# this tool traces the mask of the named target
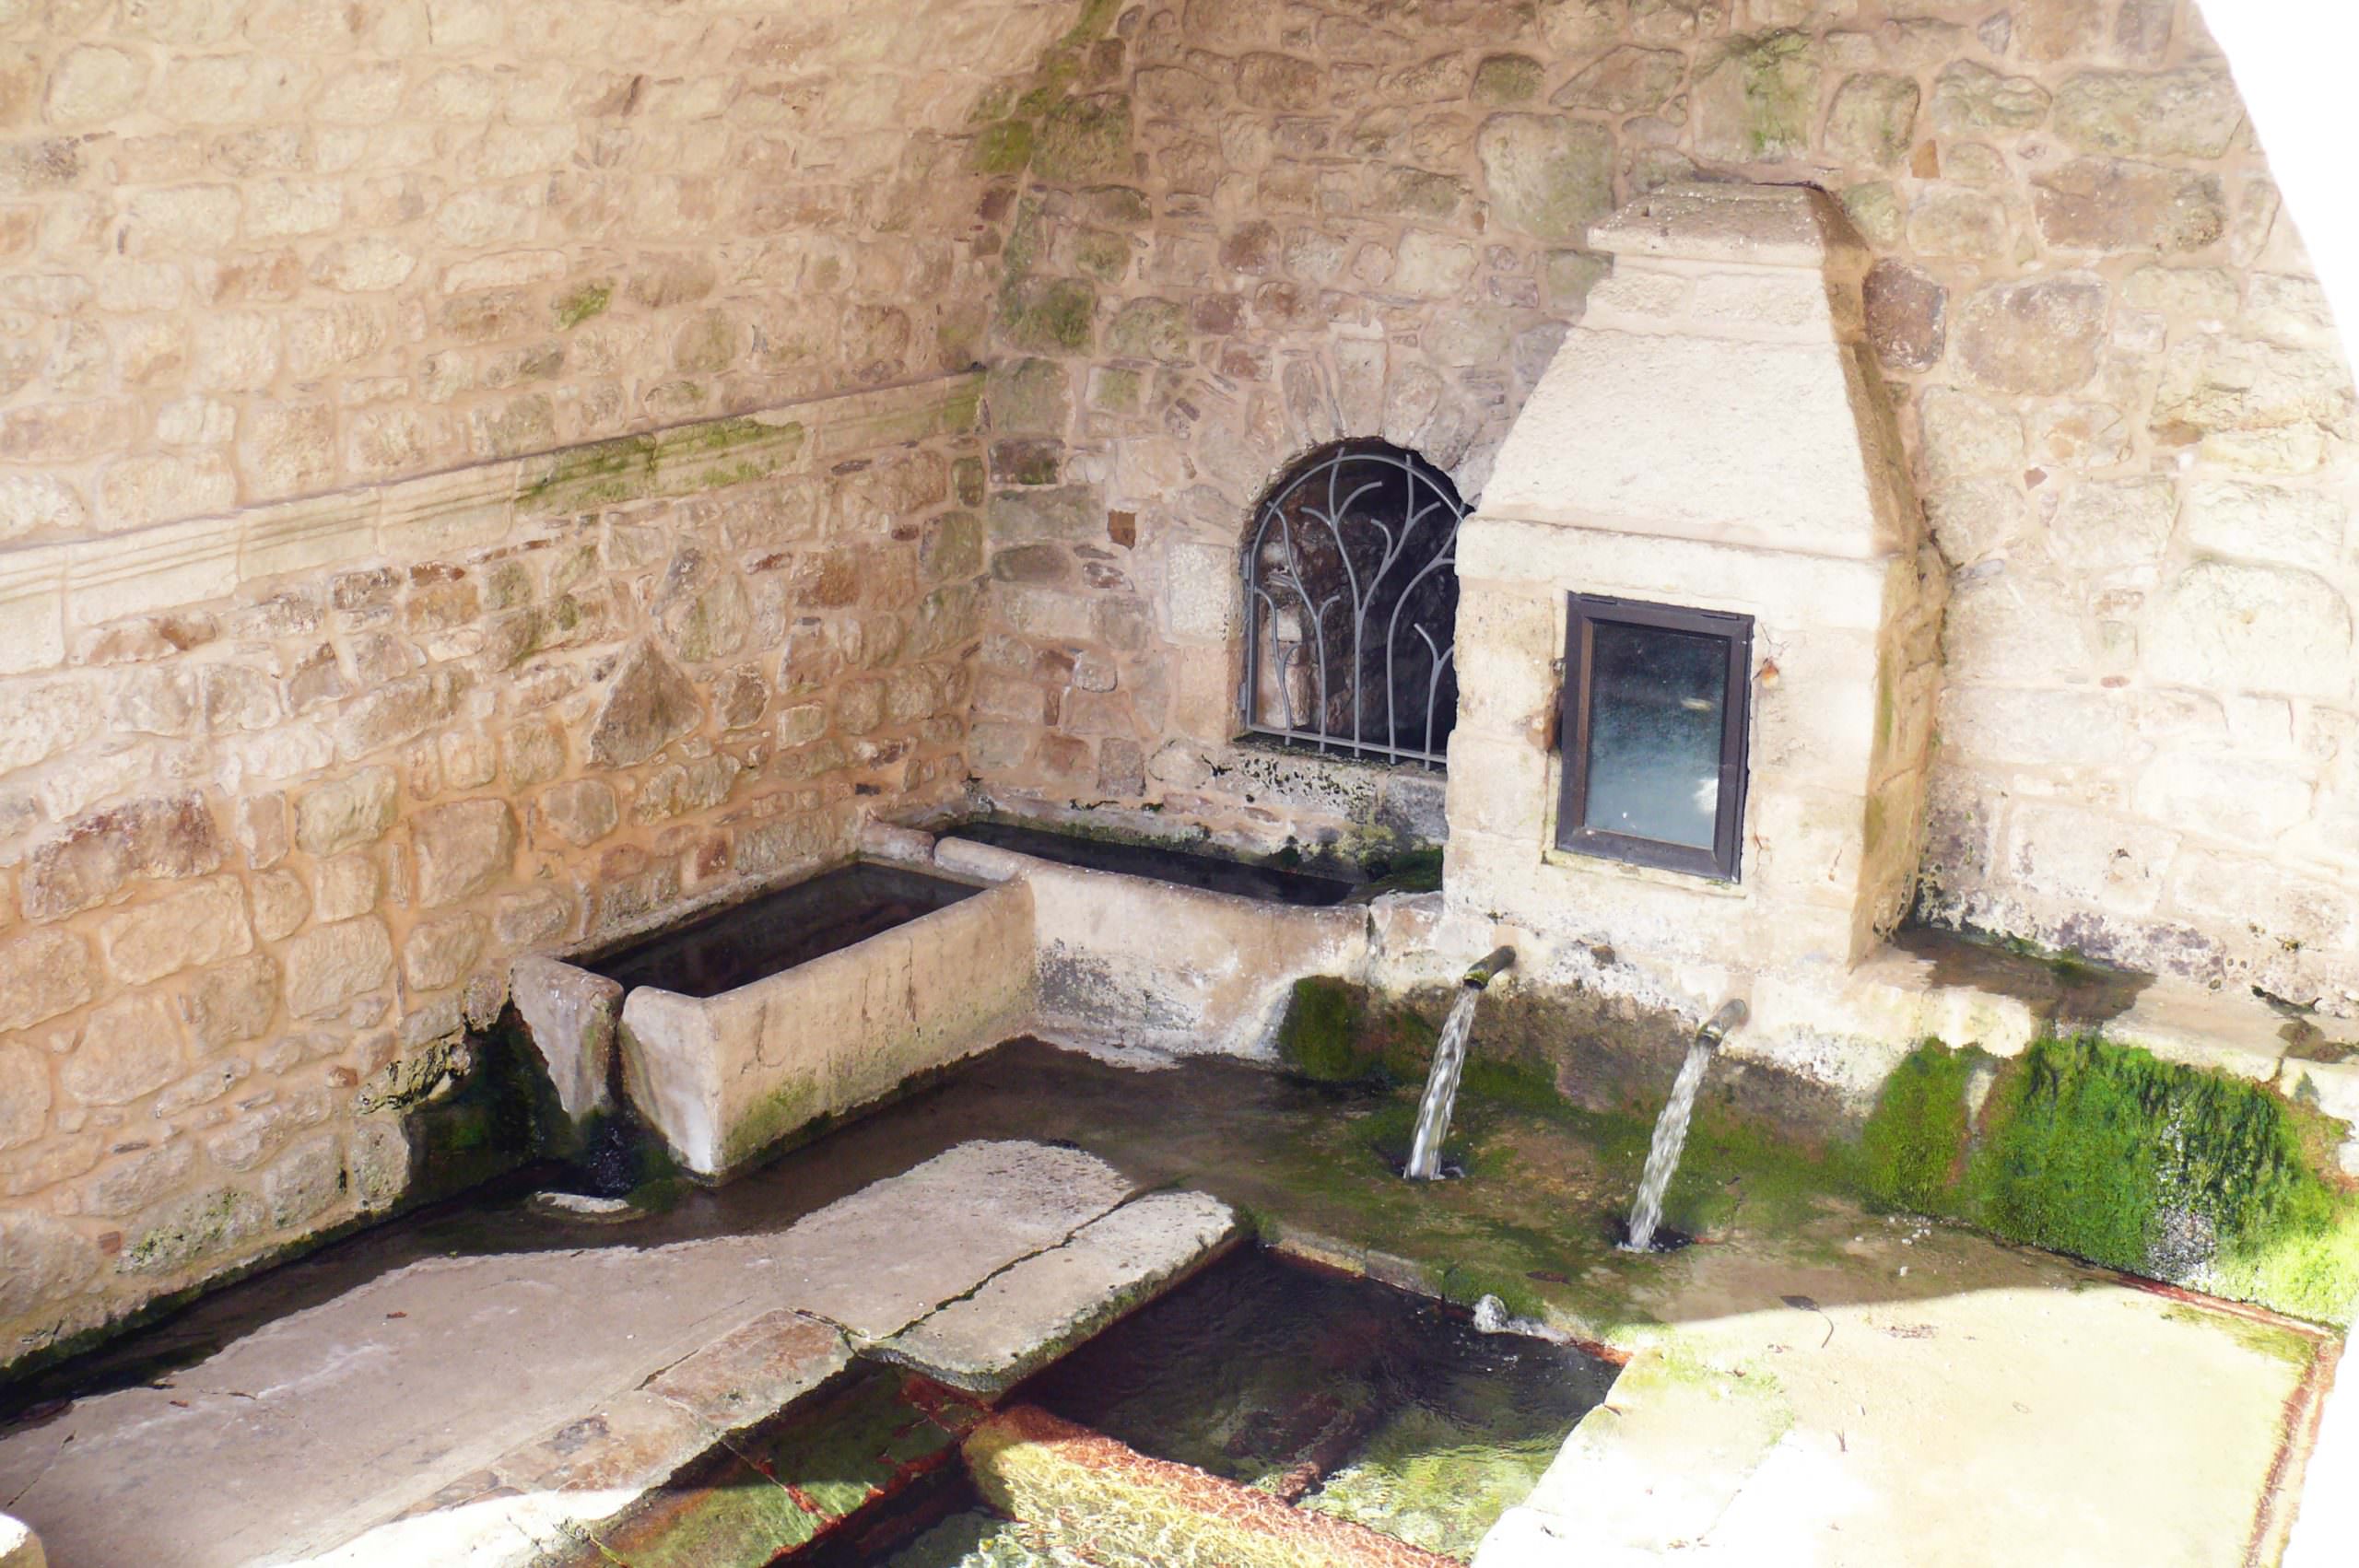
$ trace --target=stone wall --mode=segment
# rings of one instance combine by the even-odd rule
[[[964,720],[980,599],[981,463],[973,435],[981,377],[863,393],[68,547],[48,660],[0,684],[0,1364],[252,1257],[404,1200],[430,1157],[409,1117],[445,1085],[463,1035],[500,1012],[514,954],[599,938],[842,856],[871,814],[924,814],[964,792]]]
[[[975,111],[1061,69],[1082,0],[41,0],[0,6],[0,1361],[403,1197],[417,1129],[393,1112],[437,1089],[457,1030],[499,1010],[510,954],[606,930],[839,852],[862,815],[923,812],[958,794],[980,555],[975,378],[1011,202]]]
[[[1342,832],[1376,789],[1273,788],[1255,753],[1235,746],[1239,546],[1254,500],[1288,461],[1332,436],[1382,434],[1437,461],[1475,498],[1500,438],[1604,263],[1581,248],[1586,225],[1636,193],[1695,176],[1812,182],[1837,193],[1878,259],[1867,284],[1868,325],[1952,585],[1923,911],[2129,963],[2359,1011],[2359,708],[2353,693],[2352,382],[2328,315],[2223,62],[2190,5],[2163,0],[1156,0],[1123,13],[1063,114],[1094,135],[1031,166],[993,333],[992,627],[979,676],[974,758],[991,793],[1043,807],[1125,807],[1263,842]]]
[[[969,107],[1003,80],[1025,80],[1080,0],[800,0],[794,5],[474,0],[55,0],[0,11],[0,543],[131,528],[968,367],[980,347],[999,234],[977,215],[987,180],[970,170]]]

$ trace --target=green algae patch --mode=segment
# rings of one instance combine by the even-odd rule
[[[1341,979],[1314,976],[1297,981],[1276,1039],[1280,1059],[1290,1071],[1320,1082],[1350,1082],[1366,1076],[1370,1065],[1356,1047],[1361,1030],[1361,997],[1358,989]]]
[[[1968,1084],[1989,1060],[1930,1043],[1908,1057],[1886,1082],[1855,1158],[1860,1187],[1876,1200],[1964,1221],[1996,1235],[2318,1320],[2346,1323],[2359,1296],[2359,1200],[2326,1172],[2334,1135],[2322,1117],[2254,1082],[2164,1061],[2142,1049],[2081,1036],[2037,1040],[2021,1059],[1999,1066],[1980,1117],[1969,1119]]]
[[[1948,1192],[1957,1178],[1967,1139],[1967,1090],[1981,1053],[1952,1050],[1930,1042],[1904,1059],[1881,1089],[1876,1110],[1864,1129],[1859,1156],[1862,1186],[1880,1199],[1930,1213],[1946,1211]]]

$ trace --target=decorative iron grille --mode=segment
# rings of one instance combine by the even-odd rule
[[[1247,659],[1240,705],[1247,731],[1325,752],[1434,766],[1442,765],[1457,707],[1453,637],[1458,594],[1453,548],[1465,509],[1449,479],[1420,457],[1379,440],[1354,440],[1321,449],[1283,477],[1262,502],[1245,557]]]

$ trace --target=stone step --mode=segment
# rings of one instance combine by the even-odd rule
[[[1081,1228],[1066,1244],[1033,1256],[995,1275],[971,1295],[947,1305],[868,1352],[942,1383],[986,1397],[996,1397],[1133,1310],[1174,1286],[1226,1249],[1240,1233],[1235,1214],[1225,1203],[1199,1192],[1168,1192],[1143,1197]]]

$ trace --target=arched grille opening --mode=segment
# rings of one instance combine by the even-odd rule
[[[1379,439],[1338,442],[1312,454],[1280,479],[1260,504],[1244,559],[1247,647],[1241,717],[1248,731],[1328,753],[1436,767],[1442,765],[1457,707],[1453,638],[1458,593],[1453,550],[1465,509],[1449,477],[1416,455]]]

